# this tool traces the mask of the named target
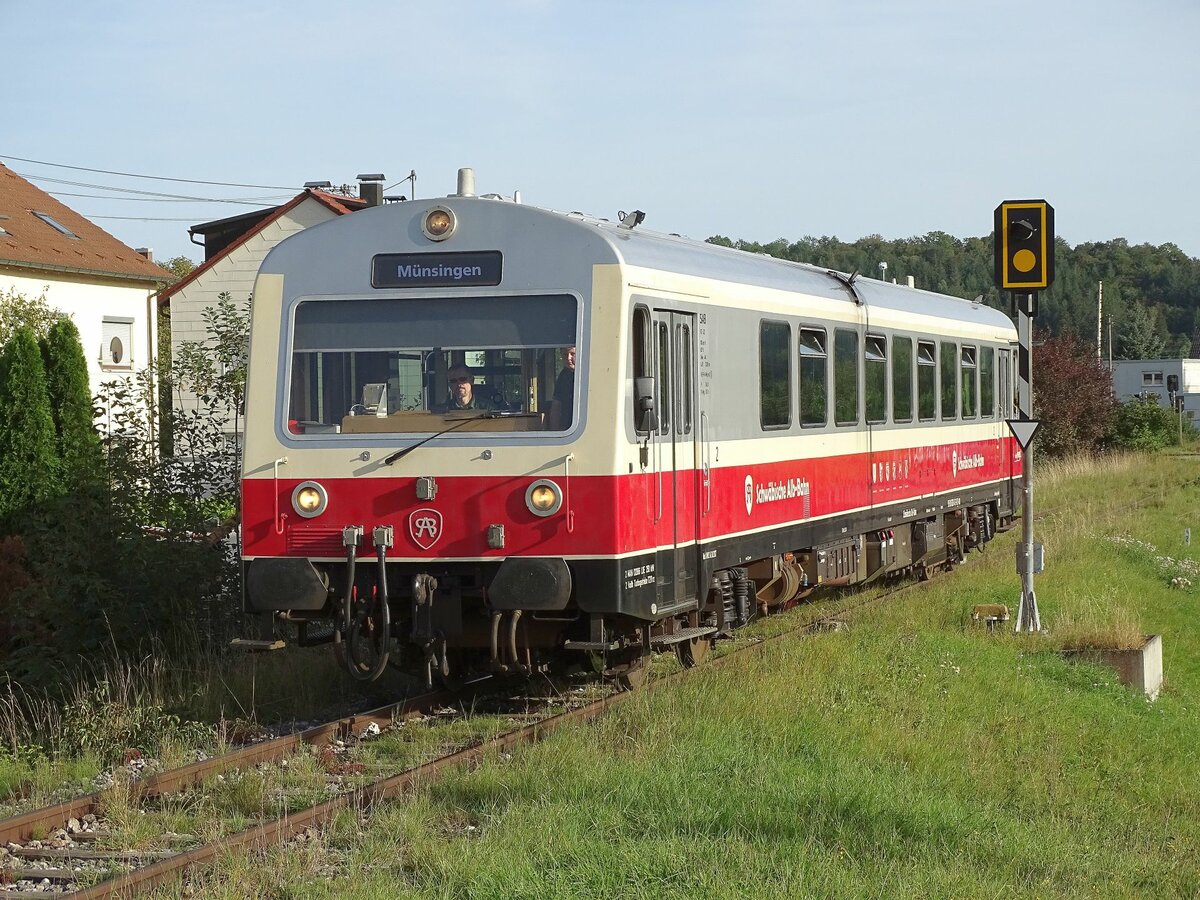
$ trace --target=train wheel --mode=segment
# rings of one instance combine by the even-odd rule
[[[620,690],[631,691],[640,688],[646,681],[648,674],[649,655],[642,653],[640,648],[634,651],[624,651],[619,658],[608,660],[611,664],[604,674],[611,678]]]
[[[631,691],[639,689],[646,681],[648,676],[648,665],[643,661],[631,666],[617,676],[616,683],[621,691]]]
[[[693,667],[703,662],[708,656],[712,648],[712,642],[706,635],[680,642],[675,645],[675,651],[680,664],[685,668]]]

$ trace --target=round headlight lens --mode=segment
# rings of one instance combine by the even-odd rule
[[[558,485],[552,481],[543,479],[535,482],[529,486],[526,492],[526,502],[529,509],[536,515],[545,517],[553,514],[559,510],[562,504],[562,493]]]
[[[454,214],[450,209],[443,207],[435,207],[426,213],[422,225],[422,229],[425,236],[430,239],[436,241],[444,240],[453,233],[456,222]]]
[[[312,518],[321,514],[327,506],[327,494],[322,486],[314,482],[304,482],[295,488],[292,495],[292,505],[297,514],[306,518]]]

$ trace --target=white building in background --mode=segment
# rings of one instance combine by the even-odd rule
[[[1178,398],[1182,403],[1183,412],[1190,418],[1196,419],[1200,413],[1200,359],[1153,359],[1149,360],[1113,360],[1112,371],[1114,394],[1123,403],[1135,397],[1155,398],[1162,406],[1172,407]]]
[[[150,260],[150,251],[136,251],[0,163],[0,293],[14,291],[32,299],[44,295],[49,306],[70,316],[79,330],[93,393],[106,381],[131,378],[157,360],[157,293],[175,280],[173,275]]]
[[[288,236],[306,228],[382,201],[382,184],[364,181],[360,198],[309,187],[283,205],[194,226],[189,230],[195,244],[197,236],[202,237],[206,256],[203,263],[160,295],[159,302],[170,306],[172,353],[177,355],[183,342],[205,342],[209,337],[203,313],[225,292],[239,307],[250,297],[259,267],[269,251]],[[177,389],[173,401],[175,407],[190,411],[197,407],[195,394]],[[232,435],[238,424],[231,419],[224,430]]]

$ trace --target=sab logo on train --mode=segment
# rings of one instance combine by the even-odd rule
[[[409,519],[409,534],[413,541],[423,550],[429,550],[441,537],[443,521],[441,513],[436,510],[428,508],[422,508],[411,513]]]

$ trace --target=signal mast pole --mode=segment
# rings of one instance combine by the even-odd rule
[[[1032,373],[1032,321],[1038,311],[1038,292],[1050,286],[1054,275],[1054,240],[1053,209],[1045,200],[1019,200],[1002,202],[994,212],[995,284],[1002,289],[1013,291],[1014,314],[1018,329],[1018,418],[1006,422],[1023,451],[1021,484],[1023,501],[1022,541],[1017,548],[1017,569],[1023,583],[1015,630],[1040,631],[1041,626],[1032,576],[1043,569],[1043,547],[1033,541],[1033,499],[1031,442],[1040,423],[1033,418]],[[1098,356],[1100,351],[1098,323]]]

